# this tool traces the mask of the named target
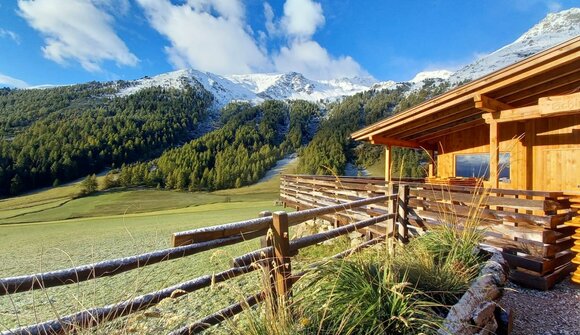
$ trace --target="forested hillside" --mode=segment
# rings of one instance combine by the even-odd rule
[[[0,195],[11,195],[43,186],[54,185],[93,173],[102,171],[106,167],[157,157],[163,150],[191,139],[201,121],[206,120],[212,97],[206,91],[187,86],[184,90],[155,88],[145,89],[126,97],[114,97],[110,94],[117,89],[111,84],[90,83],[86,84],[47,89],[25,90],[12,90],[4,89],[0,91],[0,123],[2,127],[0,145]]]
[[[159,159],[149,162],[124,166],[118,174],[114,173],[107,176],[107,186],[140,186],[163,187],[168,189],[195,190],[211,190],[238,187],[256,182],[283,156],[296,150],[310,141],[314,130],[312,126],[319,117],[319,109],[317,105],[304,101],[293,101],[288,103],[280,101],[270,100],[256,106],[246,103],[232,103],[221,110],[222,127],[184,145],[164,152]]]
[[[344,174],[347,162],[352,162],[362,168],[370,166],[383,157],[384,151],[382,146],[371,145],[367,143],[361,144],[350,139],[350,133],[379,120],[405,110],[444,92],[450,87],[446,82],[431,80],[427,80],[422,88],[418,90],[411,90],[410,85],[400,85],[393,89],[379,91],[373,90],[364,92],[345,98],[342,102],[331,105],[328,117],[321,125],[320,129],[310,144],[302,150],[298,169],[300,173],[309,174]],[[393,159],[394,173],[401,176],[412,177],[423,177],[423,171],[420,167],[420,162],[426,160],[425,153],[417,150],[396,148]]]
[[[120,97],[115,95],[123,83],[93,83],[48,89],[0,91],[0,120],[2,138],[0,142],[0,194],[12,195],[43,186],[55,185],[110,168],[115,170],[107,179],[108,186],[145,186],[187,190],[210,190],[237,187],[257,182],[282,156],[298,151],[300,158],[298,172],[309,174],[343,174],[349,162],[365,168],[381,159],[382,147],[352,142],[349,136],[353,131],[417,104],[448,89],[448,85],[442,80],[426,80],[420,90],[410,84],[400,84],[391,89],[366,91],[325,106],[301,100],[289,101],[268,100],[258,105],[247,103],[231,103],[222,109],[216,129],[198,138],[208,127],[208,119],[212,104],[212,95],[203,89],[186,84],[184,88],[144,88],[133,94]],[[405,153],[405,163],[401,175],[414,177],[423,175],[419,164],[426,159],[421,151],[395,150],[394,161],[398,167]]]

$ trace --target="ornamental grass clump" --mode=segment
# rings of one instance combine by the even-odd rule
[[[434,333],[440,324],[440,319],[433,310],[439,306],[404,279],[398,280],[388,263],[371,258],[359,258],[354,260],[331,261],[314,272],[300,294],[302,299],[299,303],[303,314],[310,318],[309,327],[303,334],[394,334],[403,334]]]
[[[480,270],[483,258],[479,252],[478,246],[483,240],[483,232],[478,228],[480,218],[479,211],[475,210],[470,216],[459,224],[457,218],[448,215],[439,227],[434,227],[425,234],[414,239],[393,257],[393,268],[398,273],[400,278],[405,278],[421,290],[443,305],[454,305],[467,289]]]

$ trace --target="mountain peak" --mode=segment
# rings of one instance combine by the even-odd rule
[[[572,8],[560,12],[550,13],[541,21],[530,29],[515,41],[518,42],[524,42],[532,40],[543,35],[560,35],[571,36],[580,34],[580,8]]]
[[[555,13],[550,13],[541,21],[535,25],[513,42],[505,46],[490,54],[483,57],[461,69],[451,76],[450,81],[455,84],[476,79],[495,71],[508,66],[549,48],[580,35],[580,8],[574,8]]]
[[[438,79],[447,80],[453,73],[452,71],[446,70],[434,70],[432,71],[425,71],[417,73],[414,78],[409,81],[412,83],[418,83],[427,79]]]

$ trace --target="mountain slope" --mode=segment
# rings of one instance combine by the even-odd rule
[[[512,43],[503,47],[492,53],[483,57],[459,70],[450,77],[450,81],[455,84],[476,79],[517,62],[572,38],[576,37],[580,35],[580,8],[574,8],[556,13],[551,13]]]

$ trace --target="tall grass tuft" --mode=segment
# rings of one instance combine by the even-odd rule
[[[387,263],[370,258],[359,258],[354,260],[332,261],[319,268],[309,280],[309,284],[300,292],[303,297],[300,305],[304,314],[310,317],[308,334],[361,334],[404,334],[433,333],[438,327],[440,319],[432,311],[437,305],[429,300],[423,293],[416,289],[407,280],[399,281]]]

